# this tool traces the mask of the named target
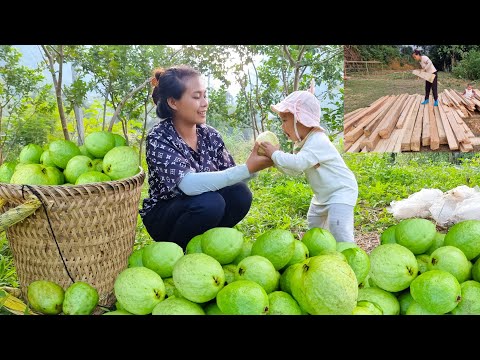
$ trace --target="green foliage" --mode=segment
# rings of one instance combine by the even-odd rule
[[[476,50],[473,50],[467,53],[464,58],[459,62],[457,66],[454,66],[452,71],[454,76],[467,80],[476,80],[480,79],[480,51]]]
[[[367,61],[375,60],[380,61],[387,64],[391,61],[402,57],[406,58],[407,57],[400,52],[401,47],[397,45],[357,45],[353,47],[358,51],[358,52],[362,60]]]
[[[10,249],[4,232],[0,234],[0,287],[2,286],[19,287],[16,271],[14,266],[13,257]]]

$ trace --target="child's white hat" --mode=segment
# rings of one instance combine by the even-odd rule
[[[289,112],[293,114],[295,120],[308,127],[316,127],[324,131],[324,128],[320,126],[321,111],[320,104],[316,97],[309,91],[294,91],[279,103],[271,106],[271,110],[276,113],[285,112]]]

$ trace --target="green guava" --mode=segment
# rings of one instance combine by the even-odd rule
[[[237,265],[233,263],[228,264],[222,265],[225,275],[225,285],[226,285],[236,280],[235,277],[236,277],[237,269]]]
[[[325,255],[330,255],[335,256],[341,260],[347,262],[347,258],[346,257],[342,252],[338,252],[337,250],[326,249],[319,252],[316,256]]]
[[[88,134],[85,138],[84,144],[89,153],[93,155],[95,159],[96,158],[102,158],[111,150],[115,147],[115,139],[114,135],[110,132],[106,131],[99,131]]]
[[[87,283],[81,281],[77,281],[69,286],[65,291],[63,305],[63,313],[66,315],[90,315],[93,311],[97,305],[99,300],[99,296],[98,292],[94,287]]]
[[[52,141],[49,145],[48,149],[50,153],[50,157],[54,164],[61,169],[65,169],[69,160],[74,157],[81,154],[79,147],[73,142],[69,140],[60,139],[58,140]]]
[[[152,315],[206,315],[203,309],[200,305],[182,297],[171,296],[163,300],[163,301],[156,305],[152,312]]]
[[[417,276],[410,284],[410,291],[414,300],[422,306],[426,310],[438,314],[444,314],[450,312],[457,306],[461,299],[461,287],[455,276],[444,270],[430,270]]]
[[[396,229],[396,225],[391,225],[393,226],[390,226],[386,229],[380,234],[380,244],[395,243],[396,243],[395,234]]]
[[[369,308],[361,306],[356,306],[352,311],[352,315],[379,315],[375,313]]]
[[[361,300],[363,301],[358,301],[357,304],[356,308],[362,308],[367,309],[370,314],[375,315],[383,315],[383,312],[381,308],[375,304],[369,301]]]
[[[480,262],[478,259],[473,263],[472,270],[472,277],[474,281],[480,282]]]
[[[455,308],[451,312],[451,314],[456,315],[480,315],[480,283],[472,280],[468,280],[460,284],[461,286],[461,300]]]
[[[418,274],[424,273],[424,272],[428,271],[428,264],[430,260],[430,256],[425,253],[425,254],[416,255],[417,262],[418,268]]]
[[[65,183],[65,177],[63,172],[59,170],[60,169],[55,166],[46,166],[45,169],[46,174],[49,178],[52,184],[55,185],[61,185]]]
[[[143,315],[150,314],[155,306],[165,298],[165,286],[161,277],[155,272],[145,267],[132,267],[124,270],[117,276],[114,285],[114,294],[117,300],[127,312],[137,315]]]
[[[374,304],[381,309],[384,315],[399,315],[400,311],[400,305],[398,299],[392,293],[377,287],[369,287],[360,289],[359,288],[357,301],[368,301]]]
[[[204,303],[209,301],[216,297],[218,292],[224,287],[225,281],[225,274],[221,264],[214,258],[204,253],[192,253],[180,257],[173,267],[172,275],[175,286],[182,296],[193,302],[200,303]]]
[[[11,162],[4,162],[0,167],[0,182],[5,183],[9,183],[12,176],[15,170],[15,164]]]
[[[227,315],[266,315],[269,309],[269,299],[267,294],[262,286],[255,282],[250,280],[237,280],[223,287],[218,293],[216,297],[217,304],[221,312]]]
[[[217,304],[216,302],[217,301],[208,303],[204,309],[205,314],[208,315],[225,315],[220,309]]]
[[[445,233],[441,233],[437,231],[436,236],[435,234],[434,240],[432,244],[425,252],[425,254],[431,255],[431,253],[441,246],[444,246],[444,239],[446,235]]]
[[[269,304],[269,309],[266,315],[302,315],[303,313],[300,307],[294,298],[290,294],[283,291],[274,291],[268,294]]]
[[[46,280],[37,280],[30,283],[27,288],[27,293],[28,305],[35,310],[43,314],[50,315],[56,315],[61,313],[65,293],[62,287],[54,282]]]
[[[463,251],[469,261],[473,259],[480,254],[480,220],[465,220],[455,224],[448,230],[444,239],[444,245],[454,246],[458,248]]]
[[[268,259],[274,266],[276,270],[280,270],[289,262],[293,255],[295,250],[295,239],[293,234],[289,230],[279,229],[270,229],[261,234],[253,243],[251,251],[251,255],[259,255]]]
[[[286,265],[281,269],[283,269],[287,268],[287,267],[296,263],[299,263],[303,261],[309,257],[309,252],[308,248],[302,241],[296,240],[294,242],[294,251],[293,255]]]
[[[344,315],[351,314],[357,303],[358,287],[357,279],[353,270],[346,262],[333,255],[319,255],[307,259],[300,267],[296,269],[291,279],[291,284],[292,295],[299,304],[302,309],[313,315],[333,314]]]
[[[41,185],[57,185],[52,181],[54,181],[48,174],[47,168],[40,164],[25,164],[16,170],[12,176],[10,180],[10,184],[18,184]]]
[[[48,166],[54,167],[56,166],[54,162],[53,161],[51,154],[49,150],[44,150],[40,158],[40,164],[45,165],[43,166],[50,167]]]
[[[168,277],[163,279],[166,291],[166,298],[174,296],[178,298],[181,297],[183,297],[180,293],[175,286],[174,282],[172,277]]]
[[[138,267],[143,266],[142,258],[144,247],[143,247],[136,250],[135,250],[129,255],[128,260],[128,267]]]
[[[422,306],[417,302],[414,300],[413,300],[410,305],[407,309],[405,313],[405,315],[437,315],[437,314],[428,310]]]
[[[274,133],[270,131],[265,131],[257,135],[256,141],[257,143],[264,142],[268,142],[272,144],[273,145],[279,145],[279,140],[275,133]],[[259,147],[257,151],[258,156],[259,155],[265,155],[265,153],[262,148]]]
[[[369,273],[370,269],[370,258],[368,254],[362,249],[358,247],[353,247],[355,248],[350,248],[346,249],[341,252],[345,257],[347,262],[353,270],[356,276],[358,284],[362,283],[365,279]]]
[[[109,176],[113,180],[118,180],[131,177],[139,172],[139,167],[140,165],[138,152],[131,147],[127,146],[120,146],[112,148],[103,158],[103,172]]]
[[[259,284],[263,287],[267,294],[278,289],[279,283],[279,279],[277,275],[277,271],[271,262],[265,257],[257,255],[252,255],[243,259],[237,266],[235,276],[235,280],[250,280]]]
[[[396,243],[405,247],[411,251],[415,255],[425,253],[430,247],[432,245],[437,232],[434,223],[426,219],[419,218],[402,219],[396,226],[395,231],[395,235]]]
[[[408,288],[413,279],[418,275],[418,265],[417,260],[412,251],[405,247],[396,243],[388,243],[375,247],[370,254],[370,277],[375,283],[377,287],[390,292],[397,292]]]
[[[232,262],[233,264],[237,264],[237,266],[239,262],[246,257],[251,255],[252,245],[253,247],[253,242],[249,239],[245,237],[244,236],[244,241],[242,245],[242,248],[240,252],[237,256]]]
[[[81,155],[87,156],[88,157],[92,160],[96,159],[95,158],[95,156],[89,152],[86,146],[84,145],[80,145],[79,148]]]
[[[357,248],[358,246],[356,243],[352,242],[336,242],[336,251],[341,252],[349,248]]]
[[[106,312],[101,315],[133,315],[133,314],[128,312],[128,311],[121,309],[123,310],[115,310]]]
[[[126,146],[127,144],[126,139],[122,136],[118,134],[114,133],[113,134],[113,135],[115,139],[115,147],[120,146]]]
[[[222,265],[231,263],[238,255],[242,248],[244,240],[243,233],[236,229],[228,227],[215,227],[204,232],[201,238],[201,246],[202,252],[216,259]]]
[[[302,242],[306,245],[309,250],[309,255],[310,257],[318,255],[322,250],[336,250],[337,242],[333,236],[328,230],[321,228],[314,227],[305,232],[302,238]]]
[[[101,172],[97,171],[93,170],[95,171],[88,171],[83,173],[79,175],[74,185],[78,185],[91,183],[104,182],[111,181],[110,177],[107,175]]]
[[[428,262],[428,270],[443,270],[448,272],[455,276],[459,283],[462,283],[467,280],[471,279],[472,264],[461,250],[457,247],[445,245],[447,246],[442,246],[433,251]]]
[[[280,277],[279,284],[281,290],[290,294],[292,294],[291,289],[291,278],[296,268],[300,267],[303,263],[303,262],[299,263],[298,263],[291,265],[285,269],[282,273]]]
[[[95,171],[97,171],[103,173],[103,159],[93,159],[92,162]]]
[[[25,146],[24,146],[21,151],[19,155],[19,162],[23,164],[39,164],[40,162],[40,158],[42,154],[44,151],[42,147],[36,144],[29,144]]]
[[[409,307],[414,301],[413,297],[411,296],[410,289],[408,288],[401,292],[397,297],[398,300],[400,305],[400,315],[405,315],[407,310]]]
[[[71,158],[68,162],[64,172],[65,177],[66,181],[70,183],[75,184],[78,177],[82,174],[86,172],[93,171],[93,165],[92,160],[88,157],[84,155],[78,155]]]
[[[154,271],[162,277],[162,279],[172,276],[173,268],[175,264],[184,254],[182,247],[173,242],[160,241],[151,243],[145,246],[142,255],[142,262],[143,266]]]
[[[201,242],[202,234],[194,236],[189,242],[188,242],[186,247],[185,254],[198,253],[202,253]]]

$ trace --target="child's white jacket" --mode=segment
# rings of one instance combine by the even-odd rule
[[[303,172],[314,193],[313,203],[317,205],[324,205],[332,203],[340,203],[355,206],[358,195],[358,185],[355,177],[352,171],[348,168],[340,154],[324,132],[317,131],[312,133],[306,140],[299,152],[295,154],[291,154],[278,150],[272,154],[272,159],[278,170],[288,175],[298,176]]]

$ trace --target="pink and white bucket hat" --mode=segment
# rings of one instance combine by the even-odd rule
[[[291,112],[294,116],[294,124],[296,130],[296,126],[295,122],[299,122],[305,126],[310,127],[316,127],[325,132],[325,129],[320,126],[321,110],[319,100],[309,91],[294,91],[279,103],[271,106],[271,110],[276,113],[285,112]]]

